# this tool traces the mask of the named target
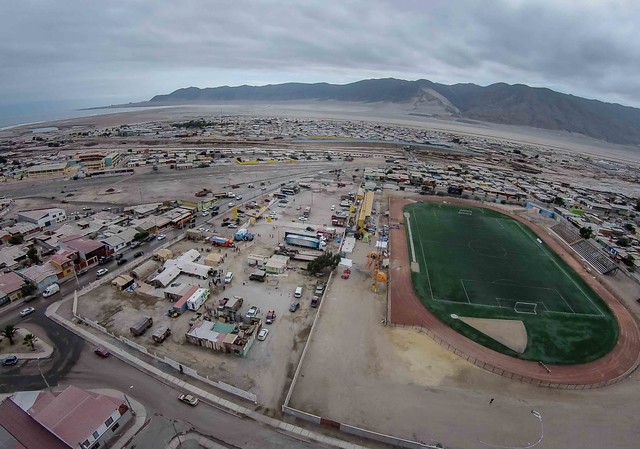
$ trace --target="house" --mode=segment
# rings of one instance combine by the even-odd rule
[[[0,403],[0,428],[3,434],[2,441],[4,447],[22,449],[69,449],[72,447],[67,444],[23,410],[14,402],[9,398],[7,398]]]
[[[186,339],[189,343],[217,351],[234,354],[245,357],[255,340],[256,335],[262,324],[261,320],[251,324],[241,324],[223,323],[219,321],[212,321],[202,320],[193,324],[191,328],[186,334]]]
[[[22,262],[26,260],[27,256],[27,246],[22,247],[22,246],[17,245],[15,246],[8,246],[0,248],[0,268],[9,268],[14,269],[18,267]]]
[[[22,297],[22,293],[21,288],[27,283],[25,279],[18,274],[14,272],[11,272],[0,275],[0,300],[6,298],[10,299],[8,301],[13,301]]]
[[[73,235],[59,239],[58,243],[61,249],[68,250],[78,253],[79,258],[78,264],[85,263],[88,265],[96,264],[100,256],[107,256],[108,252],[105,244],[79,235]]]
[[[45,265],[42,266],[38,265],[32,265],[32,266],[20,271],[20,275],[36,286],[39,290],[43,290],[50,285],[58,281],[58,277],[54,271]]]
[[[57,274],[58,279],[64,279],[68,276],[75,274],[74,260],[78,257],[77,253],[72,251],[66,250],[59,253],[53,255],[49,261],[49,263],[54,269]]]
[[[19,212],[17,218],[19,222],[24,222],[36,224],[38,227],[43,228],[66,220],[66,214],[64,210],[59,208],[50,208],[48,209],[42,209]]]
[[[38,423],[61,441],[65,443],[64,447],[76,449],[95,449],[105,447],[132,418],[131,411],[123,399],[116,398],[80,389],[74,386],[70,386],[61,392],[53,393],[46,391],[35,392],[29,391],[14,393],[9,399]],[[39,448],[60,447],[40,444]]]

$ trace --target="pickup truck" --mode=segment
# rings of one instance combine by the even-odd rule
[[[276,314],[274,310],[269,310],[266,316],[266,321],[265,319],[266,324],[271,324],[275,321],[276,317]]]

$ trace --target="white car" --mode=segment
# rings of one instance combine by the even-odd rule
[[[265,186],[261,187],[261,191],[262,189],[264,191],[268,189],[266,188],[268,187]]]
[[[158,235],[157,240],[160,241],[165,239],[166,237],[167,236],[163,234],[159,234],[161,235]]]
[[[239,228],[238,227],[238,225],[234,223],[232,223],[227,226],[227,227],[231,229]]]
[[[335,211],[336,206],[335,205],[331,205],[331,211]]]
[[[25,317],[34,312],[35,312],[36,309],[33,307],[28,307],[20,311],[20,315],[21,317]]]
[[[233,276],[233,272],[227,272],[225,276],[224,281],[225,284],[229,284],[232,282]]]
[[[297,219],[300,221],[308,221],[308,218],[303,216],[301,216]]]
[[[264,328],[262,329],[261,329],[257,337],[258,340],[260,341],[264,341],[267,337],[269,332],[268,329]]]
[[[203,211],[201,215],[201,216],[205,217],[208,216],[208,211]]]
[[[205,231],[205,228],[203,227],[201,227],[197,229],[200,231],[203,232]]]
[[[189,394],[183,393],[181,393],[178,397],[179,400],[188,404],[195,407],[199,402],[198,398],[195,397]]]
[[[228,204],[228,207],[233,207],[235,204],[235,202],[231,201],[233,202],[229,202]]]
[[[96,271],[96,278],[99,278],[107,274],[109,270],[105,268],[104,268]]]
[[[237,195],[236,198],[237,201],[242,200],[243,197],[241,195]]]

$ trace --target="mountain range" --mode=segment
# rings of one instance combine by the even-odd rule
[[[335,101],[392,104],[409,114],[475,120],[500,124],[524,126],[582,134],[597,139],[617,144],[640,145],[640,109],[560,93],[547,88],[535,88],[520,84],[497,83],[485,87],[474,84],[441,84],[422,79],[413,81],[388,78],[365,80],[343,85],[323,83],[288,83],[271,85],[204,88],[191,87],[179,89],[169,94],[155,96],[149,101],[137,105],[144,106],[188,104],[207,104],[223,102],[240,102]]]

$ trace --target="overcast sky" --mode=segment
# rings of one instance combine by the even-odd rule
[[[276,83],[292,81],[346,83],[368,78],[393,77],[408,79],[423,78],[442,83],[470,82],[485,85],[500,81],[548,87],[567,93],[640,107],[640,2],[595,0],[452,0],[258,1],[142,0],[138,1],[10,0],[1,2],[0,29],[0,105],[47,101],[99,105],[142,100],[183,87]]]

